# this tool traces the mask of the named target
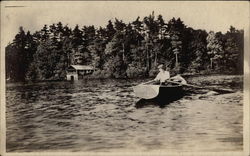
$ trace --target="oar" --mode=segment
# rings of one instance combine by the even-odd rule
[[[156,80],[150,80],[150,81],[139,84],[140,85],[144,85],[155,81]]]
[[[201,89],[205,89],[214,91],[222,93],[233,93],[234,91],[230,89],[219,89],[211,87],[204,87],[191,84],[184,84],[179,82],[168,80],[166,81],[168,82],[178,84],[185,86],[190,87]]]

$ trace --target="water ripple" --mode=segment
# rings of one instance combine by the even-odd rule
[[[134,94],[131,87],[142,80],[127,81],[125,80],[83,80],[75,83],[65,82],[48,82],[28,84],[8,84],[6,93],[7,147],[7,152],[18,151],[53,151],[62,150],[75,152],[78,151],[118,151],[124,149],[145,151],[158,150],[162,149],[174,151],[189,151],[193,149],[198,149],[202,151],[209,151],[242,150],[242,92],[238,92],[230,94],[220,95],[199,99],[199,95],[195,94],[191,94],[171,103],[163,108],[158,106],[153,102],[141,108],[136,108],[135,106],[139,99]]]

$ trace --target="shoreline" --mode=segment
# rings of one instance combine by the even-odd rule
[[[191,74],[186,73],[180,75],[182,76],[186,79],[201,77],[233,77],[244,77],[244,74]],[[86,80],[136,80],[143,79],[147,80],[152,78],[154,77],[136,78],[105,78],[97,77],[97,78],[89,76],[87,76],[85,77],[80,79],[77,81]],[[53,79],[49,80],[50,79],[46,80],[37,80],[33,81],[29,80],[21,81],[16,81],[6,80],[6,84],[13,83],[33,83],[50,82],[61,82],[66,81],[70,82],[70,80],[63,79],[59,79],[55,80]]]

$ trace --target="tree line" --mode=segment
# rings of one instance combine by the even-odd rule
[[[60,80],[65,79],[67,67],[74,64],[85,65],[90,65],[94,67],[95,71],[92,76],[102,78],[131,78],[146,77],[156,75],[158,64],[165,64],[172,73],[215,73],[238,74],[243,74],[243,49],[244,37],[243,30],[237,30],[232,25],[226,33],[217,32],[201,30],[196,30],[185,25],[183,21],[179,18],[173,18],[166,22],[161,15],[155,16],[153,11],[150,15],[143,18],[138,17],[133,21],[127,24],[120,20],[115,18],[112,22],[110,19],[105,27],[86,26],[80,27],[77,24],[72,30],[68,25],[64,25],[60,22],[49,25],[44,25],[42,29],[33,33],[29,31],[25,32],[21,26],[12,42],[6,46],[6,78],[14,81],[37,80]]]

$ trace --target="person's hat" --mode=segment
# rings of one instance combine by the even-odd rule
[[[158,66],[158,70],[159,69],[161,68],[162,70],[163,66],[162,64]]]

